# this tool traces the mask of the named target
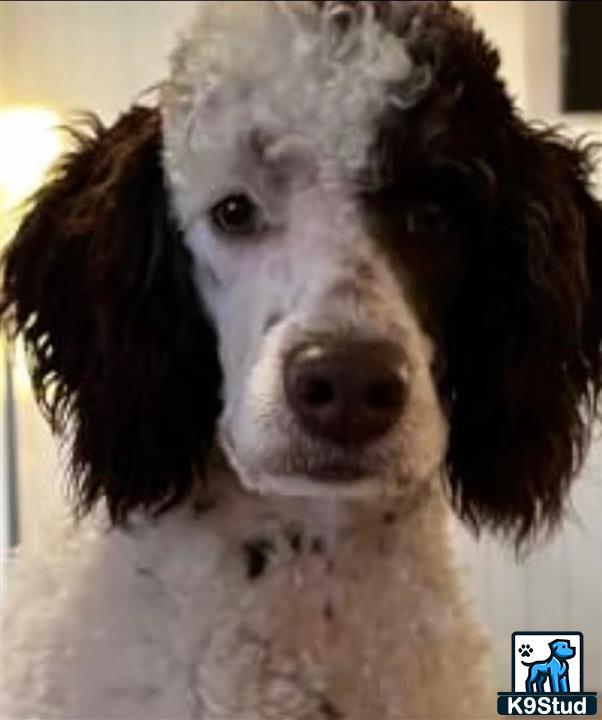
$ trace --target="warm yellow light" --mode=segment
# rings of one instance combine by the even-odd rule
[[[61,151],[61,142],[58,128],[60,121],[58,114],[46,108],[31,106],[9,106],[0,110],[0,246],[8,241],[18,226],[20,207],[30,194],[36,190],[43,181],[49,167],[56,159]],[[13,359],[13,376],[17,395],[26,392],[29,385],[28,375],[22,345],[18,342]]]
[[[31,106],[10,106],[0,110],[0,208],[3,224],[3,241],[7,240],[8,226],[12,227],[15,221],[12,216],[22,203],[42,182],[49,167],[61,152],[61,143],[58,128],[60,121],[58,114],[46,108]]]

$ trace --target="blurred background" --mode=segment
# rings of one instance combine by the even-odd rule
[[[62,138],[54,128],[75,110],[92,109],[108,122],[166,74],[166,59],[177,31],[194,10],[194,2],[60,1],[11,0],[0,3],[0,157],[1,243],[7,242],[18,220],[18,203],[40,183],[48,165],[61,152]],[[602,441],[600,428],[586,465],[572,492],[572,513],[554,542],[534,548],[526,558],[516,558],[512,550],[485,536],[477,543],[460,526],[454,526],[458,562],[466,573],[469,590],[491,634],[494,646],[497,690],[510,689],[510,634],[516,630],[581,630],[585,636],[585,689],[602,691]],[[501,51],[504,76],[512,93],[527,116],[563,125],[572,136],[587,132],[602,141],[602,26],[599,2],[580,0],[572,3],[543,1],[458,2],[471,10]],[[52,513],[64,512],[64,459],[34,406],[21,353],[9,354],[3,344],[0,353],[1,410],[0,423],[1,542],[3,550],[19,542],[40,543],[43,525]],[[600,167],[594,181],[602,198],[602,171]]]

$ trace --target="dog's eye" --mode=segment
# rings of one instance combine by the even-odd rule
[[[261,211],[253,200],[243,193],[229,195],[214,205],[210,211],[210,217],[215,227],[224,234],[237,237],[253,235],[262,229]]]

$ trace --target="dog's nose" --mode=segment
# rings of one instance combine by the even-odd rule
[[[309,434],[345,446],[366,444],[384,435],[400,417],[406,396],[405,359],[403,351],[395,344],[384,341],[357,341],[341,343],[316,343],[299,346],[288,355],[284,368],[284,385],[288,403],[303,427]]]

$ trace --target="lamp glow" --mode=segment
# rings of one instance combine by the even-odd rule
[[[59,115],[50,109],[34,106],[7,106],[0,111],[0,247],[8,242],[18,227],[23,202],[42,184],[49,168],[59,155],[62,149],[58,128],[60,121]],[[16,346],[12,362],[15,389],[18,395],[27,391],[29,387],[29,380],[22,346],[20,341]]]
[[[0,191],[1,209],[4,222],[10,219],[6,216],[18,210],[19,206],[43,181],[48,168],[60,154],[61,144],[57,127],[61,121],[57,113],[45,108],[32,106],[11,106],[0,110]],[[6,233],[2,231],[3,240],[7,241]]]

